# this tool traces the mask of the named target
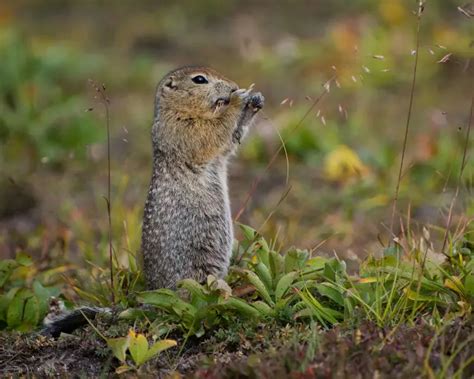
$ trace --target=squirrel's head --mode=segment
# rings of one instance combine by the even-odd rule
[[[162,117],[170,117],[169,111],[177,118],[206,119],[212,119],[220,117],[229,106],[240,104],[239,97],[232,94],[238,89],[238,85],[211,69],[203,67],[185,67],[173,71],[167,74],[158,85],[156,96],[155,112],[160,112]]]
[[[155,116],[152,131],[152,139],[155,152],[183,160],[189,164],[201,164],[209,161],[230,151],[233,145],[233,133],[241,116],[249,95],[249,90],[241,89],[233,82],[227,79],[212,69],[201,67],[185,67],[170,72],[162,79],[157,88],[155,102]]]

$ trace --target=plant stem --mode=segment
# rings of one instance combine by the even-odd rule
[[[455,193],[451,201],[448,216],[447,222],[445,230],[441,252],[444,253],[446,247],[450,226],[451,226],[453,209],[459,193],[462,180],[462,176],[467,163],[466,161],[469,144],[471,127],[472,123],[474,103],[474,96],[472,96],[471,101],[470,113],[469,118],[464,144],[463,155],[459,174],[456,187]]]
[[[413,72],[410,95],[409,105],[406,123],[405,127],[405,131],[400,164],[394,199],[392,207],[391,221],[390,226],[390,231],[391,237],[393,236],[393,229],[395,216],[399,195],[400,185],[402,177],[403,170],[406,151],[410,124],[413,106],[414,97],[419,56],[420,34],[421,16],[423,12],[424,8],[424,0],[419,0],[418,5],[417,17],[416,34],[415,63],[414,63]],[[392,237],[390,238],[389,246],[391,243]]]

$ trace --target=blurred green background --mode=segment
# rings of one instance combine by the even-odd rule
[[[155,1],[3,0],[0,4],[0,258],[24,250],[40,257],[58,256],[83,257],[102,264],[107,252],[107,218],[104,197],[107,191],[106,129],[104,109],[88,79],[105,84],[109,98],[112,135],[112,216],[116,251],[139,251],[142,209],[151,172],[150,132],[155,85],[168,70],[187,64],[208,64],[246,88],[252,83],[266,96],[266,108],[230,168],[230,189],[234,215],[240,210],[255,179],[262,178],[239,221],[252,225],[274,240],[277,246],[298,246],[353,259],[366,255],[387,241],[391,206],[395,188],[408,106],[414,59],[417,2],[413,0],[293,1]],[[473,18],[468,16],[474,7],[457,0],[428,0],[421,21],[419,60],[415,97],[397,217],[414,229],[426,224],[439,238],[458,178],[473,91]],[[474,166],[471,158],[466,165],[453,225],[474,214],[473,188]],[[322,85],[336,74],[329,92],[296,129],[292,131],[323,89]],[[280,144],[279,133],[285,142],[287,156],[282,152],[269,170],[264,169]]]

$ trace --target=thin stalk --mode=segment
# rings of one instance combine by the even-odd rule
[[[110,118],[109,105],[110,101],[106,94],[106,88],[104,84],[100,85],[92,81],[90,82],[99,95],[103,106],[105,110],[107,137],[107,185],[107,196],[105,199],[107,205],[108,225],[108,234],[109,256],[110,279],[111,291],[111,299],[113,305],[115,302],[115,292],[114,279],[113,258],[112,233],[111,201],[111,148],[110,125]]]
[[[456,187],[455,193],[451,201],[448,216],[447,222],[445,230],[441,252],[444,253],[447,243],[450,226],[451,226],[453,209],[459,194],[463,173],[466,166],[467,154],[468,149],[469,145],[471,126],[472,125],[474,102],[474,96],[472,96],[471,101],[470,114],[466,134],[461,165]]]
[[[415,89],[419,56],[420,34],[421,16],[423,12],[424,8],[424,0],[419,0],[418,5],[417,17],[416,32],[416,37],[415,60],[414,64],[410,95],[409,105],[406,123],[405,127],[405,131],[400,164],[394,199],[392,207],[392,211],[390,229],[391,236],[393,236],[393,230],[395,215],[396,210],[399,196],[400,185],[402,177],[403,170],[406,151],[410,124],[413,106]],[[391,237],[389,242],[391,244]]]
[[[249,191],[248,192],[243,204],[237,213],[234,219],[234,223],[238,221],[246,208],[256,189],[263,177],[263,174],[269,170],[275,162],[278,156],[282,149],[285,149],[285,153],[286,151],[285,144],[281,141],[282,142],[277,150],[275,151],[266,167],[261,175],[255,179]],[[323,87],[324,88],[320,95],[316,98],[308,109],[298,122],[292,129],[289,133],[290,136],[295,130],[299,128],[304,121],[306,119],[316,106],[325,96],[329,91],[329,85],[337,76],[333,76],[327,81]]]

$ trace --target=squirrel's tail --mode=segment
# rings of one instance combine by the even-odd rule
[[[61,333],[70,333],[78,328],[87,324],[89,319],[90,320],[95,318],[98,313],[111,313],[111,308],[87,307],[81,307],[68,313],[64,313],[52,319],[48,318],[43,321],[44,327],[40,333],[43,335],[55,338],[59,337]]]

